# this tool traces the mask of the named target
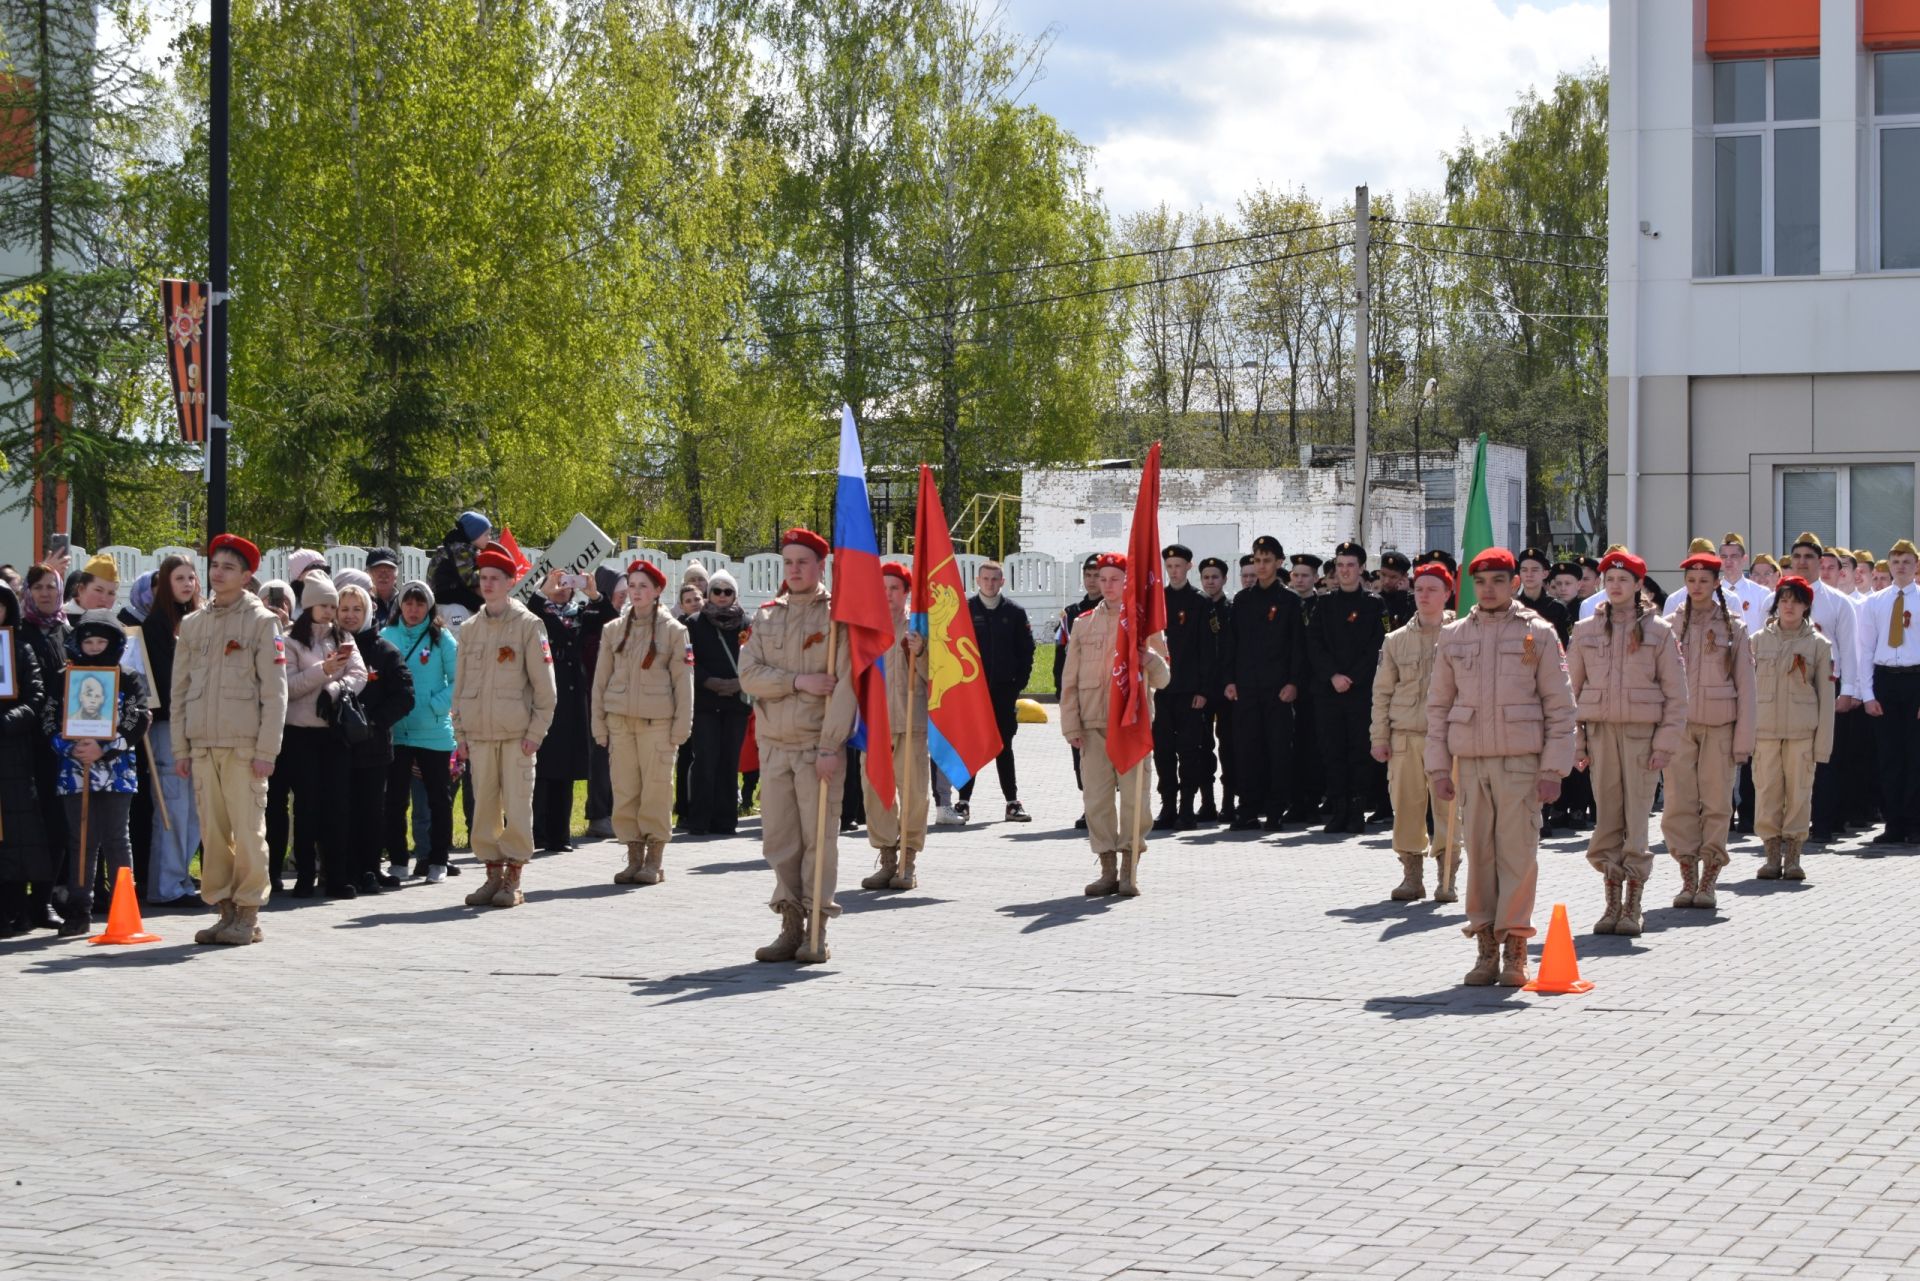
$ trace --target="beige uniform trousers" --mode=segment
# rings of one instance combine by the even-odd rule
[[[1438,855],[1447,849],[1450,841],[1457,853],[1460,839],[1458,824],[1450,832],[1448,821],[1452,806],[1433,797],[1424,765],[1425,734],[1416,730],[1392,733],[1388,772],[1390,801],[1394,815],[1392,845],[1395,854]],[[1433,830],[1430,838],[1428,825],[1429,803],[1431,807]]]
[[[1532,754],[1506,757],[1462,757],[1455,760],[1468,875],[1465,902],[1467,924],[1463,932],[1470,936],[1491,924],[1498,942],[1510,937],[1529,938],[1535,934],[1532,918],[1537,889],[1540,810],[1538,791],[1540,756]]]
[[[1131,848],[1137,830],[1144,849],[1146,830],[1140,808],[1143,800],[1152,800],[1151,754],[1123,775],[1116,772],[1107,754],[1105,729],[1085,729],[1081,760],[1083,799],[1091,848],[1096,854],[1119,853]]]
[[[1584,727],[1590,760],[1589,769],[1596,819],[1587,854],[1590,865],[1604,874],[1610,872],[1645,885],[1653,867],[1648,824],[1658,775],[1647,767],[1655,725],[1623,722],[1588,722]]]
[[[794,906],[810,917],[814,907],[813,882],[816,859],[823,859],[821,883],[826,902],[822,909],[828,917],[837,917],[842,909],[835,899],[837,884],[837,838],[844,792],[844,775],[837,773],[827,786],[827,811],[824,831],[815,831],[820,784],[815,765],[816,749],[772,745],[762,742],[759,748],[761,764],[760,791],[763,855],[777,878],[770,905],[776,913],[784,906]]]
[[[537,757],[523,752],[520,738],[501,740],[471,740],[468,744],[469,785],[473,788],[474,806],[470,844],[475,857],[483,862],[506,861],[522,865],[530,859],[533,849],[531,805]]]
[[[1731,860],[1726,848],[1733,812],[1732,796],[1735,773],[1732,751],[1734,725],[1711,726],[1688,723],[1683,733],[1681,745],[1664,774],[1665,788],[1661,830],[1670,853],[1677,860],[1703,859],[1708,867],[1725,867]]]
[[[671,812],[677,751],[670,741],[672,722],[668,719],[646,719],[610,713],[606,715],[610,777],[613,795],[612,821],[616,839],[623,843],[667,841],[671,831]]]
[[[252,771],[253,752],[247,749],[216,747],[191,750],[191,775],[202,840],[201,897],[213,906],[231,898],[238,906],[259,907],[267,902],[270,889],[265,826],[268,780],[255,777]]]
[[[892,745],[896,796],[894,810],[883,808],[863,766],[861,776],[870,845],[877,850],[902,849],[917,853],[925,848],[931,784],[929,762],[924,732],[914,734],[912,760],[906,759],[906,735],[893,734]]]
[[[1752,773],[1756,796],[1754,832],[1763,840],[1781,837],[1804,840],[1808,837],[1815,768],[1813,738],[1786,740],[1761,738],[1756,744]]]

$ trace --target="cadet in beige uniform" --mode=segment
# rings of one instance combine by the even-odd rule
[[[1479,602],[1467,615],[1444,627],[1436,650],[1427,703],[1426,770],[1435,799],[1450,802],[1457,793],[1451,774],[1456,765],[1468,870],[1465,933],[1477,941],[1478,959],[1463,981],[1479,985],[1523,986],[1527,981],[1527,941],[1534,933],[1532,915],[1537,885],[1540,807],[1554,801],[1573,762],[1575,708],[1556,631],[1546,619],[1514,602],[1517,566],[1511,551],[1497,547],[1478,554],[1468,566]]]
[[[1605,602],[1574,626],[1567,660],[1581,731],[1575,766],[1589,772],[1594,795],[1595,825],[1587,853],[1589,863],[1604,876],[1606,905],[1592,932],[1637,936],[1642,932],[1642,893],[1653,866],[1648,828],[1657,777],[1679,749],[1686,721],[1687,684],[1676,637],[1641,589],[1647,571],[1643,560],[1618,548],[1600,560]]]
[[[545,625],[511,594],[517,571],[511,557],[495,546],[478,553],[474,566],[484,606],[460,627],[451,719],[456,741],[466,755],[475,804],[470,845],[487,870],[486,882],[464,899],[469,906],[515,907],[523,902],[520,876],[534,849],[531,812],[536,753],[554,715],[556,689]]]
[[[678,750],[692,733],[693,677],[687,628],[659,604],[666,575],[647,561],[636,560],[627,567],[628,603],[625,612],[603,631],[591,696],[591,729],[594,741],[609,751],[615,837],[627,846],[627,867],[613,876],[616,884],[652,885],[664,880],[663,856],[671,831],[674,778]]]
[[[1085,887],[1086,896],[1117,894],[1130,897],[1139,895],[1135,833],[1144,830],[1138,808],[1151,784],[1151,753],[1123,775],[1116,773],[1105,748],[1115,633],[1125,607],[1126,556],[1106,552],[1098,558],[1097,580],[1102,602],[1073,619],[1059,693],[1062,731],[1070,745],[1080,753],[1083,799],[1090,843],[1102,867],[1100,877]],[[1146,638],[1140,652],[1147,687],[1152,690],[1165,689],[1171,678],[1164,632]],[[1141,771],[1148,771],[1145,784],[1140,783]]]
[[[1390,892],[1394,901],[1412,901],[1424,898],[1423,859],[1430,852],[1437,861],[1436,902],[1456,902],[1453,831],[1448,819],[1451,806],[1433,798],[1424,762],[1427,727],[1426,705],[1435,649],[1443,628],[1455,619],[1446,606],[1454,591],[1453,579],[1443,565],[1428,562],[1415,569],[1412,584],[1416,616],[1385,637],[1372,690],[1371,751],[1374,760],[1387,763],[1390,800],[1394,816],[1392,845],[1403,867],[1403,881]],[[1427,830],[1430,807],[1436,830],[1430,839]]]
[[[837,836],[843,793],[844,746],[854,724],[856,707],[848,642],[843,628],[833,647],[834,667],[828,671],[829,633],[832,628],[830,595],[821,583],[829,545],[810,529],[794,528],[783,535],[782,556],[786,593],[758,609],[738,660],[742,689],[755,699],[755,730],[759,752],[763,855],[776,876],[770,906],[782,919],[777,940],[755,952],[756,961],[816,963],[829,959],[824,918],[837,917]],[[820,866],[823,920],[818,953],[807,941],[816,859]],[[825,826],[815,830],[821,782],[828,784]]]
[[[210,542],[207,572],[213,600],[181,621],[171,683],[171,731],[176,773],[193,782],[202,840],[201,896],[220,911],[219,921],[194,935],[198,944],[242,945],[262,941],[256,915],[270,894],[265,827],[267,784],[279,752],[287,705],[286,662],[275,615],[244,587],[259,565],[259,550],[248,540],[222,533]]]
[[[927,740],[929,679],[925,664],[925,639],[909,625],[907,607],[911,584],[910,572],[901,563],[888,561],[881,568],[894,626],[894,645],[884,660],[897,802],[893,810],[884,807],[863,770],[861,778],[865,799],[869,841],[880,854],[877,869],[861,882],[862,888],[903,890],[917,887],[916,858],[925,845],[931,784]],[[911,711],[909,710],[908,656],[912,655]],[[911,759],[907,740],[911,724]]]
[[[1830,639],[1816,629],[1811,619],[1815,591],[1805,578],[1793,574],[1780,579],[1768,623],[1752,640],[1756,672],[1756,743],[1752,769],[1756,794],[1755,833],[1763,839],[1767,859],[1757,875],[1763,879],[1804,880],[1801,853],[1809,835],[1815,765],[1828,763],[1832,753],[1836,697]]]
[[[1715,888],[1720,871],[1730,862],[1727,843],[1733,816],[1733,794],[1738,766],[1748,763],[1754,748],[1754,671],[1748,631],[1721,588],[1722,561],[1709,540],[1697,539],[1682,566],[1687,599],[1671,617],[1679,637],[1687,689],[1686,724],[1677,750],[1664,773],[1665,799],[1661,827],[1669,852],[1679,864],[1683,883],[1673,902],[1676,908],[1714,908],[1717,904]]]

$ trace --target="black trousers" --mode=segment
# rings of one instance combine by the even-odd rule
[[[1297,728],[1294,707],[1280,702],[1278,689],[1260,690],[1241,686],[1234,716],[1237,787],[1241,802],[1239,814],[1242,819],[1261,817],[1277,821],[1285,814],[1296,794],[1293,767],[1293,751]]]
[[[290,767],[293,807],[293,849],[297,878],[306,883],[323,876],[327,888],[337,888],[358,879],[358,862],[349,851],[353,810],[351,793],[352,753],[330,727],[287,726],[284,731],[280,767]]]
[[[282,879],[292,831],[291,804],[294,767],[287,751],[284,732],[282,750],[273,773],[269,778],[265,822],[266,840],[269,857],[271,879],[277,885]]]
[[[1836,715],[1833,760],[1838,769],[1836,781],[1838,789],[1836,817],[1841,825],[1858,828],[1868,827],[1872,793],[1871,782],[1877,771],[1874,765],[1876,732],[1873,722],[1861,705],[1846,713]]]
[[[846,772],[844,777],[841,818],[843,824],[864,825],[866,820],[864,792],[860,781],[864,767],[862,751],[850,746],[846,750]]]
[[[1318,733],[1319,753],[1324,770],[1326,798],[1335,815],[1344,815],[1353,807],[1363,805],[1371,790],[1372,778],[1369,735],[1371,712],[1371,686],[1356,683],[1344,694],[1329,688],[1316,691],[1314,714]]]
[[[1884,712],[1879,718],[1868,718],[1874,727],[1876,760],[1879,770],[1881,800],[1887,831],[1897,836],[1920,837],[1920,741],[1920,667],[1899,668],[1876,666],[1874,672],[1874,693]]]
[[[688,740],[680,745],[676,752],[674,802],[673,811],[683,828],[687,823],[690,803],[689,785],[690,775],[696,749],[690,733]],[[591,795],[591,781],[589,781],[589,794]]]
[[[533,836],[537,847],[550,852],[565,849],[571,840],[572,812],[577,779],[549,779],[536,776],[532,803]]]
[[[1310,817],[1319,810],[1327,794],[1327,773],[1320,749],[1319,729],[1320,701],[1318,690],[1311,694],[1303,690],[1293,706],[1295,722],[1293,740],[1302,750],[1298,751],[1295,775],[1291,781],[1290,809],[1300,818]]]
[[[404,861],[408,852],[408,813],[413,794],[412,784],[416,767],[426,796],[429,819],[429,840],[419,859],[428,864],[446,865],[452,837],[452,812],[449,767],[451,752],[396,744],[388,771],[385,805],[384,846],[390,861]]]
[[[1735,823],[1736,831],[1749,834],[1753,832],[1756,797],[1752,775],[1752,766],[1750,761],[1748,765],[1739,766]]]
[[[355,835],[349,846],[349,856],[354,862],[352,877],[357,880],[383,874],[382,857],[389,761],[354,761],[350,771],[351,817]]]
[[[86,913],[90,900],[93,912],[105,911],[109,907],[112,884],[120,867],[132,867],[129,828],[129,817],[134,794],[93,790],[87,798],[86,849],[81,851],[81,795],[65,795],[61,799],[68,816],[68,836],[65,864],[68,879],[67,902],[69,910]],[[103,895],[95,884],[104,875],[108,888]]]
[[[689,833],[733,834],[737,830],[739,758],[745,735],[747,720],[744,703],[740,714],[695,711],[691,739],[694,749],[688,783],[688,807],[683,813],[683,824]]]
[[[612,791],[610,775],[610,754],[608,749],[592,742],[589,747],[589,772],[585,815],[589,822],[610,819],[612,814]]]
[[[1020,799],[1013,753],[1013,739],[1018,727],[1017,714],[1017,700],[1021,691],[1014,689],[995,689],[990,686],[990,697],[996,724],[1002,740],[1002,749],[995,759],[995,766],[1004,801],[1011,803]],[[960,801],[970,803],[979,775],[977,771],[959,790]]]
[[[1207,718],[1208,752],[1205,774],[1201,781],[1203,787],[1210,786],[1215,778],[1215,754],[1217,750],[1217,772],[1220,784],[1220,809],[1227,812],[1238,790],[1235,775],[1236,762],[1234,740],[1234,704],[1225,700],[1223,695],[1210,696],[1209,705],[1202,714]]]
[[[1210,776],[1211,752],[1207,744],[1210,731],[1205,712],[1192,706],[1194,692],[1154,691],[1154,720],[1153,725],[1154,765],[1158,792],[1163,808],[1172,809],[1196,792],[1203,777]]]

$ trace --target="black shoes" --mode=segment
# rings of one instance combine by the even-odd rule
[[[1005,821],[1024,823],[1032,821],[1031,817],[1025,810],[1022,804],[1017,800],[1007,802],[1005,813]]]

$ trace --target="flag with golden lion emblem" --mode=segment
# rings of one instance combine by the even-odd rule
[[[1000,753],[1002,742],[994,716],[980,652],[948,527],[929,466],[922,464],[916,513],[910,625],[927,640],[929,725],[927,735],[930,758],[952,785],[959,787]]]

